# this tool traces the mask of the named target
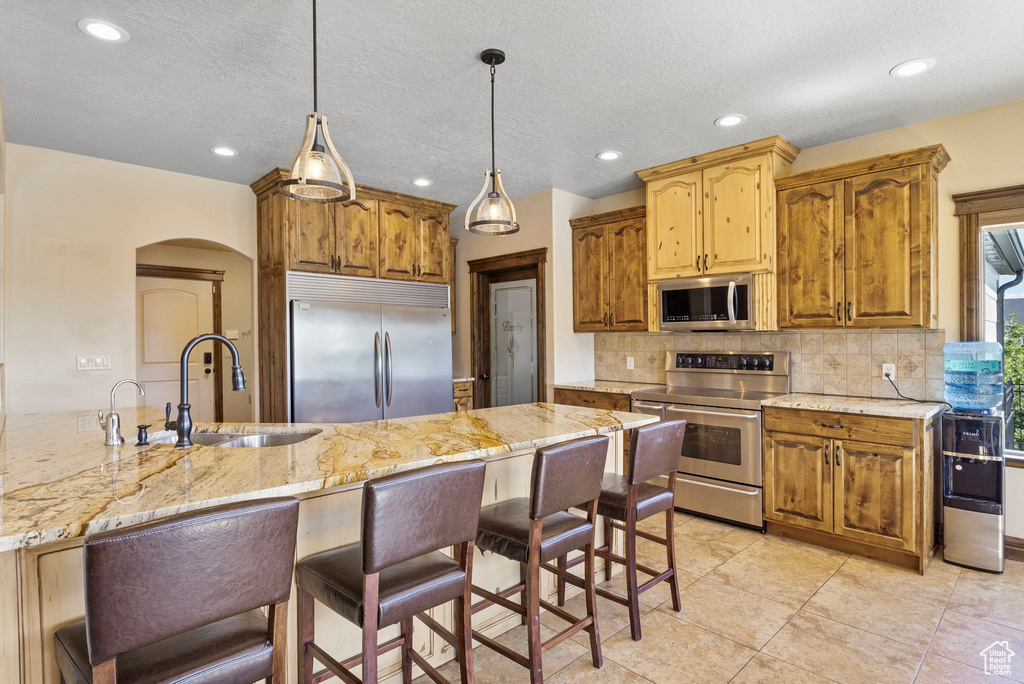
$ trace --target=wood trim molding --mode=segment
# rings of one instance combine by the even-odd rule
[[[483,359],[490,359],[489,327],[480,324],[489,314],[489,283],[498,281],[515,273],[523,278],[534,278],[536,282],[537,370],[537,401],[546,401],[547,395],[546,370],[546,284],[544,265],[547,261],[547,247],[532,250],[469,261],[470,277],[470,334],[471,374],[473,378],[473,408],[487,407],[490,400],[489,388],[482,376],[489,373],[489,364],[484,364]]]
[[[1006,536],[1004,541],[1005,547],[1005,558],[1009,560],[1020,562],[1024,562],[1024,538]]]
[[[225,272],[221,270],[213,270],[146,264],[137,264],[136,271],[137,277],[148,277],[182,279],[205,281],[210,281],[212,286],[213,324],[213,333],[223,335],[222,284]],[[216,347],[213,356],[215,422],[223,422],[223,405],[224,399],[222,354]]]
[[[221,270],[198,269],[185,267],[168,266],[147,264],[137,264],[135,274],[139,277],[150,277],[216,281],[223,281],[225,272]]]
[[[495,271],[530,266],[547,262],[547,248],[538,248],[538,249],[523,251],[514,253],[483,258],[468,261],[469,273],[475,273],[489,271]]]
[[[357,201],[364,196],[372,199],[396,201],[422,207],[428,207],[449,214],[456,209],[457,205],[437,201],[388,190],[356,184]],[[272,170],[254,182],[250,186],[254,194],[258,196],[274,189],[280,181],[286,179],[291,172],[287,169],[279,167]]]
[[[636,175],[646,182],[676,175],[740,159],[748,158],[759,153],[776,153],[790,163],[794,161],[800,150],[782,137],[777,135],[731,147],[636,171]]]
[[[1024,208],[1024,185],[1020,185],[958,194],[952,196],[956,206],[955,215],[977,214],[979,213],[1009,209]]]
[[[833,181],[880,171],[889,170],[916,164],[928,164],[934,174],[941,172],[950,160],[949,154],[941,144],[939,144],[855,161],[808,171],[774,179],[776,191],[822,182]]]
[[[601,225],[614,222],[636,219],[642,219],[646,217],[646,205],[640,205],[638,206],[581,217],[569,220],[571,229],[587,228],[596,225]]]
[[[1024,185],[1014,186],[953,195],[960,226],[961,340],[974,341],[982,339],[983,334],[981,317],[982,277],[982,225],[994,225],[992,219],[1001,215],[1009,221],[1013,216],[1013,210],[1024,210]]]

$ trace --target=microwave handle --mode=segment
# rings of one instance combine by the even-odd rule
[[[736,283],[733,279],[729,284],[727,299],[727,310],[730,323],[736,323],[736,308],[735,304],[736,294]]]

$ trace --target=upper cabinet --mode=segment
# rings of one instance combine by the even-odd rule
[[[775,177],[788,173],[799,150],[778,135],[741,145],[636,172],[647,183],[647,278],[651,281],[719,274],[773,272],[775,265]]]
[[[643,331],[648,329],[648,311],[646,261],[647,239],[645,223],[645,207],[641,206],[571,220],[572,238],[574,323],[574,332],[625,331]]]
[[[449,214],[454,209],[453,205],[358,185],[356,200],[339,203],[316,203],[295,201],[284,197],[277,190],[277,183],[286,177],[287,169],[276,169],[251,185],[257,196],[259,266],[260,274],[288,270],[447,284],[451,265],[449,235]]]
[[[941,144],[798,174],[776,180],[779,210],[778,231],[778,289],[780,328],[854,327],[873,328],[933,327],[937,321],[936,290],[934,279],[937,272],[937,176],[950,159]]]

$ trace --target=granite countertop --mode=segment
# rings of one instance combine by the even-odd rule
[[[453,383],[466,382],[471,382],[475,380],[475,378],[473,377],[461,377],[463,378],[455,377],[457,378],[453,378]]]
[[[263,448],[222,448],[199,445],[183,451],[168,443],[134,447],[134,424],[163,425],[164,412],[152,407],[119,409],[126,444],[117,448],[103,446],[103,432],[96,425],[95,411],[9,416],[0,444],[0,552],[72,538],[190,510],[228,502],[324,490],[430,464],[481,458],[494,458],[579,437],[634,428],[656,421],[652,416],[541,403],[348,424],[197,424],[195,432],[306,433],[314,436],[294,445]],[[152,439],[168,434],[154,431]]]
[[[640,383],[602,380],[590,380],[574,382],[552,384],[551,387],[558,389],[589,391],[623,394],[629,394],[634,391],[640,390],[660,388],[666,386],[662,384]]]
[[[923,403],[892,399],[799,393],[795,393],[768,399],[762,402],[762,407],[801,409],[905,418],[912,419],[928,419],[944,411],[946,406],[941,403]]]

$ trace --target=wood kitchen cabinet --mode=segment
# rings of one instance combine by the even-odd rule
[[[474,395],[473,390],[474,384],[473,380],[462,380],[453,382],[453,411],[458,412],[465,412],[474,408]]]
[[[937,176],[950,159],[942,145],[937,145],[793,175],[775,180],[778,196],[779,323],[783,328],[810,328],[833,327],[876,328],[933,327],[937,322],[935,275],[937,271]]]
[[[258,295],[261,403],[259,419],[263,422],[288,422],[287,332],[288,302],[286,271],[299,271],[329,275],[381,278],[453,285],[453,248],[448,234],[449,218],[453,205],[358,185],[356,200],[339,203],[312,203],[287,199],[278,192],[278,183],[288,175],[287,169],[275,169],[251,185],[257,200],[257,229]]]
[[[775,136],[639,171],[647,187],[647,278],[652,281],[720,274],[773,272],[775,267],[775,177],[787,174],[799,150],[781,137]]]
[[[648,303],[647,299],[645,207],[641,206],[571,220],[573,271],[574,332],[625,331],[644,331],[648,329]]]
[[[766,407],[764,414],[764,486],[765,516],[769,531],[911,567],[922,572],[930,557],[936,540],[936,461],[938,453],[938,419],[919,420]]]

